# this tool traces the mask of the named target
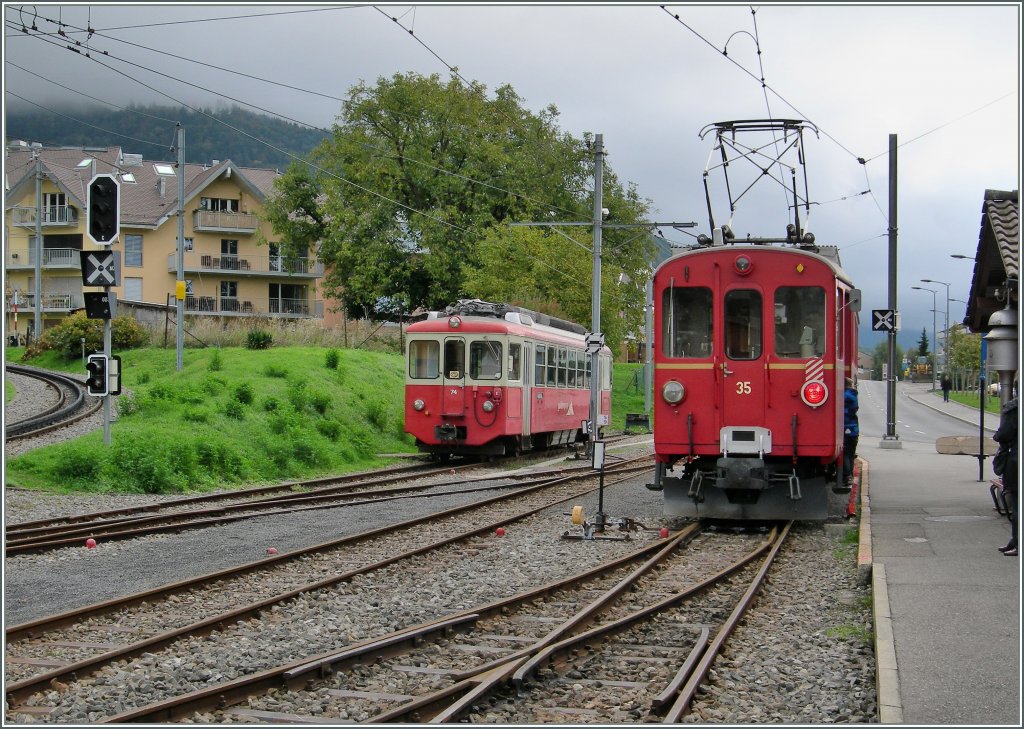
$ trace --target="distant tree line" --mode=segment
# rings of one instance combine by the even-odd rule
[[[56,107],[62,116],[43,110],[8,106],[6,113],[6,135],[8,141],[15,139],[40,143],[48,147],[59,146],[120,147],[126,152],[142,154],[145,159],[155,161],[175,161],[175,122],[180,122],[185,130],[185,157],[187,163],[208,163],[212,160],[230,160],[240,166],[285,170],[295,160],[288,153],[304,158],[327,137],[325,133],[267,115],[254,113],[237,106],[223,109],[203,109],[203,113],[176,106],[131,106],[126,110],[94,107]]]

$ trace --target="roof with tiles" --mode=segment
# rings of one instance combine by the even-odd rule
[[[992,190],[986,190],[983,212],[1001,260],[1008,278],[1019,278],[1019,208],[1018,191],[1009,192]]]
[[[973,332],[987,332],[989,318],[995,311],[1006,307],[1006,295],[1008,290],[1012,302],[1018,298],[1019,270],[1019,191],[985,190],[980,229],[968,307],[963,322]]]
[[[125,154],[120,147],[100,148],[77,147],[39,148],[19,145],[8,147],[5,162],[6,203],[8,207],[17,204],[34,183],[35,153],[38,153],[45,174],[67,194],[71,203],[83,210],[86,206],[88,183],[95,174],[118,174],[121,182],[121,224],[130,227],[156,227],[178,209],[178,180],[176,174],[168,175],[158,173],[157,165],[177,171],[172,163],[145,161],[141,155]],[[273,193],[273,181],[280,175],[276,170],[238,167],[228,160],[211,165],[185,163],[185,204],[223,174],[234,174],[239,185],[262,201]],[[129,182],[125,176],[130,174],[135,182]]]

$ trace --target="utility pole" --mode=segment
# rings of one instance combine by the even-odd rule
[[[177,125],[177,180],[178,184],[177,205],[178,222],[177,231],[176,316],[177,321],[176,332],[176,370],[180,372],[183,368],[183,325],[185,301],[185,289],[183,257],[184,253],[184,201],[185,179],[184,130],[180,122]]]
[[[33,325],[33,341],[42,335],[42,262],[43,256],[42,217],[43,213],[42,202],[42,182],[43,176],[41,159],[39,150],[33,150],[33,154],[36,163],[35,180],[35,196],[36,200],[35,223],[35,237],[34,246],[35,250],[34,291],[35,303]]]
[[[590,415],[587,422],[592,454],[600,461],[601,477],[596,531],[604,532],[605,516],[603,508],[603,443],[596,449],[595,444],[600,443],[600,421],[599,417],[601,373],[600,368],[600,352],[604,344],[604,335],[600,332],[601,322],[601,277],[602,233],[604,229],[646,228],[652,229],[660,227],[687,228],[696,227],[696,223],[663,222],[628,224],[608,224],[603,221],[608,212],[603,206],[603,161],[605,153],[602,134],[595,134],[592,148],[594,156],[594,195],[592,220],[588,222],[532,222],[510,223],[510,226],[532,226],[547,227],[588,251],[586,246],[559,230],[560,226],[591,227],[593,240],[592,253],[592,311],[591,330],[587,338],[587,347],[590,358]]]
[[[889,217],[888,240],[888,309],[897,312],[897,148],[897,135],[889,134]],[[881,448],[900,449],[902,445],[895,431],[896,377],[896,339],[897,327],[893,326],[888,333],[888,367],[886,409],[886,432],[880,444]]]
[[[602,229],[604,212],[603,207],[603,163],[604,151],[602,134],[595,134],[593,149],[594,155],[594,185],[592,229],[593,248],[591,336],[603,344],[603,336],[601,332],[601,261]],[[594,346],[591,358],[590,426],[591,442],[600,440],[599,410],[600,404],[600,346]],[[599,504],[598,513],[600,518],[603,513],[603,504]],[[603,497],[603,491],[598,496]]]

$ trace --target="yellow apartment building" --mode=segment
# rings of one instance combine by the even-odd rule
[[[116,175],[120,185],[120,233],[111,250],[121,253],[120,285],[112,288],[118,301],[173,305],[177,272],[178,202],[178,170],[173,163],[145,161],[141,155],[124,153],[120,147],[99,148],[79,147],[47,148],[18,141],[8,144],[5,159],[5,218],[4,241],[5,285],[5,333],[26,336],[30,331],[39,306],[44,330],[84,306],[83,292],[104,290],[82,285],[81,254],[108,248],[95,244],[87,234],[87,187],[96,174]],[[184,165],[184,277],[186,284],[185,308],[187,316],[218,317],[324,318],[324,304],[319,291],[324,269],[314,253],[287,261],[280,254],[271,225],[258,217],[279,173],[275,170],[238,167],[231,160]],[[37,228],[41,231],[42,247],[36,245]],[[270,245],[257,243],[259,231]],[[42,284],[37,301],[36,276]]]

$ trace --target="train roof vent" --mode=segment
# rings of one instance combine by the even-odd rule
[[[527,326],[531,326],[535,323],[533,319],[529,314],[522,312],[507,312],[504,317],[505,320],[510,322]]]
[[[510,305],[487,302],[477,299],[460,300],[446,308],[444,315],[493,317],[505,320],[513,321],[507,318],[511,314],[520,315],[521,323],[526,324],[524,317],[529,318],[532,324],[537,324],[585,335],[586,329],[580,325],[558,318]]]

